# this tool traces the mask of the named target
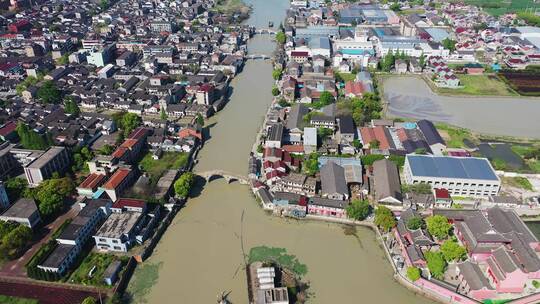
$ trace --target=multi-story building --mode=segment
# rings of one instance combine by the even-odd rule
[[[110,251],[127,252],[131,246],[136,242],[135,238],[137,233],[142,227],[142,221],[144,217],[144,214],[140,212],[127,211],[123,212],[116,212],[112,213],[102,226],[99,229],[93,237],[96,243],[97,249],[103,251]]]
[[[291,173],[288,175],[283,177],[280,181],[277,186],[281,191],[294,193],[302,195],[307,195],[311,196],[316,194],[316,182],[315,178],[309,177],[303,174],[295,173]]]
[[[487,198],[492,195],[496,195],[499,191],[501,183],[489,161],[485,158],[465,157],[437,156],[419,155],[406,155],[403,173],[406,184],[426,183],[430,184],[433,188],[440,188],[447,189],[451,195]]]
[[[111,203],[110,200],[84,200],[84,206],[79,213],[57,238],[57,246],[47,258],[37,266],[42,270],[55,273],[62,275],[69,269],[77,258],[83,247],[90,238],[97,227],[110,212]]]
[[[36,187],[44,180],[52,177],[54,172],[63,173],[67,169],[70,164],[70,155],[64,147],[54,146],[51,147],[37,158],[26,165],[24,169],[27,180],[30,187]]]
[[[126,168],[118,168],[114,173],[108,180],[101,189],[103,189],[111,199],[113,202],[117,201],[119,197],[127,187],[129,187],[133,181],[135,177],[133,170]]]

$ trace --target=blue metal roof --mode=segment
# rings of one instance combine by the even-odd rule
[[[499,180],[495,173],[488,160],[484,158],[462,157],[436,156],[414,155],[406,155],[407,159],[413,175],[418,176],[450,178],[472,179],[493,180]]]

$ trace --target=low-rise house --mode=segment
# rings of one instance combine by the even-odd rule
[[[373,162],[373,179],[375,198],[378,203],[393,207],[402,207],[403,198],[401,191],[401,187],[398,170],[396,164],[387,159],[384,159]]]
[[[483,276],[482,271],[478,265],[479,264],[469,261],[465,261],[457,265],[456,271],[460,284],[458,287],[458,292],[465,294],[473,298],[480,300],[488,299],[492,298],[496,295],[496,291],[491,285],[487,279]]]
[[[78,195],[90,198],[93,198],[94,196],[97,192],[99,188],[103,183],[106,179],[106,175],[97,173],[91,173],[77,188]]]
[[[349,197],[349,192],[346,181],[344,168],[338,165],[334,161],[329,161],[320,168],[321,182],[321,197],[336,200],[347,200]]]
[[[306,195],[310,196],[315,195],[316,191],[316,182],[315,178],[309,177],[303,174],[295,173],[290,173],[289,175],[282,177],[280,181],[277,186],[281,191],[294,193],[302,195]]]
[[[346,208],[349,203],[348,201],[317,197],[313,197],[309,199],[308,208],[308,214],[313,215],[326,216],[331,217],[342,218],[346,218],[347,216],[346,212]]]
[[[126,168],[118,168],[102,187],[99,189],[103,189],[104,193],[105,191],[109,197],[113,202],[117,201],[119,197],[123,192],[126,189],[132,184],[135,178],[135,173],[132,169]]]
[[[41,219],[37,205],[33,199],[21,198],[12,205],[0,216],[0,220],[5,221],[11,221],[16,222],[29,227],[33,229],[41,222]]]

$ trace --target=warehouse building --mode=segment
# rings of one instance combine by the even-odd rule
[[[419,155],[407,155],[404,166],[404,177],[407,184],[423,183],[428,183],[434,188],[443,188],[448,190],[451,195],[460,196],[486,198],[492,195],[497,195],[499,191],[501,183],[489,161],[485,158],[463,157],[437,156]]]

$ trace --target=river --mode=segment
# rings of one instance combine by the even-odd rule
[[[234,303],[247,303],[246,275],[243,267],[242,237],[246,254],[251,247],[263,245],[285,248],[289,254],[295,255],[300,262],[307,265],[308,271],[305,279],[310,283],[311,303],[431,303],[427,299],[415,295],[394,281],[391,268],[373,232],[366,228],[358,227],[355,234],[345,233],[342,226],[328,223],[290,220],[269,216],[259,206],[248,187],[236,183],[228,184],[221,178],[205,184],[196,197],[189,200],[186,206],[178,214],[158,245],[152,256],[137,269],[128,289],[135,303],[214,303],[221,292],[230,292],[229,299]],[[201,151],[195,171],[201,172],[214,169],[220,169],[239,174],[246,174],[248,156],[265,113],[271,101],[272,69],[270,62],[258,60],[248,62],[242,72],[232,83],[234,90],[230,101],[223,110],[208,122],[210,137]],[[287,0],[251,0],[254,10],[248,23],[266,28],[269,18],[277,25],[283,18],[288,4]],[[256,36],[249,44],[249,52],[270,54],[274,47],[269,36]]]
[[[516,97],[478,97],[442,96],[435,94],[422,79],[415,77],[389,77],[382,81],[384,98],[388,104],[387,115],[393,117],[401,117],[417,119],[428,119],[470,129],[477,132],[494,135],[500,135],[531,138],[540,138],[540,121],[537,116],[540,111],[540,98]]]

